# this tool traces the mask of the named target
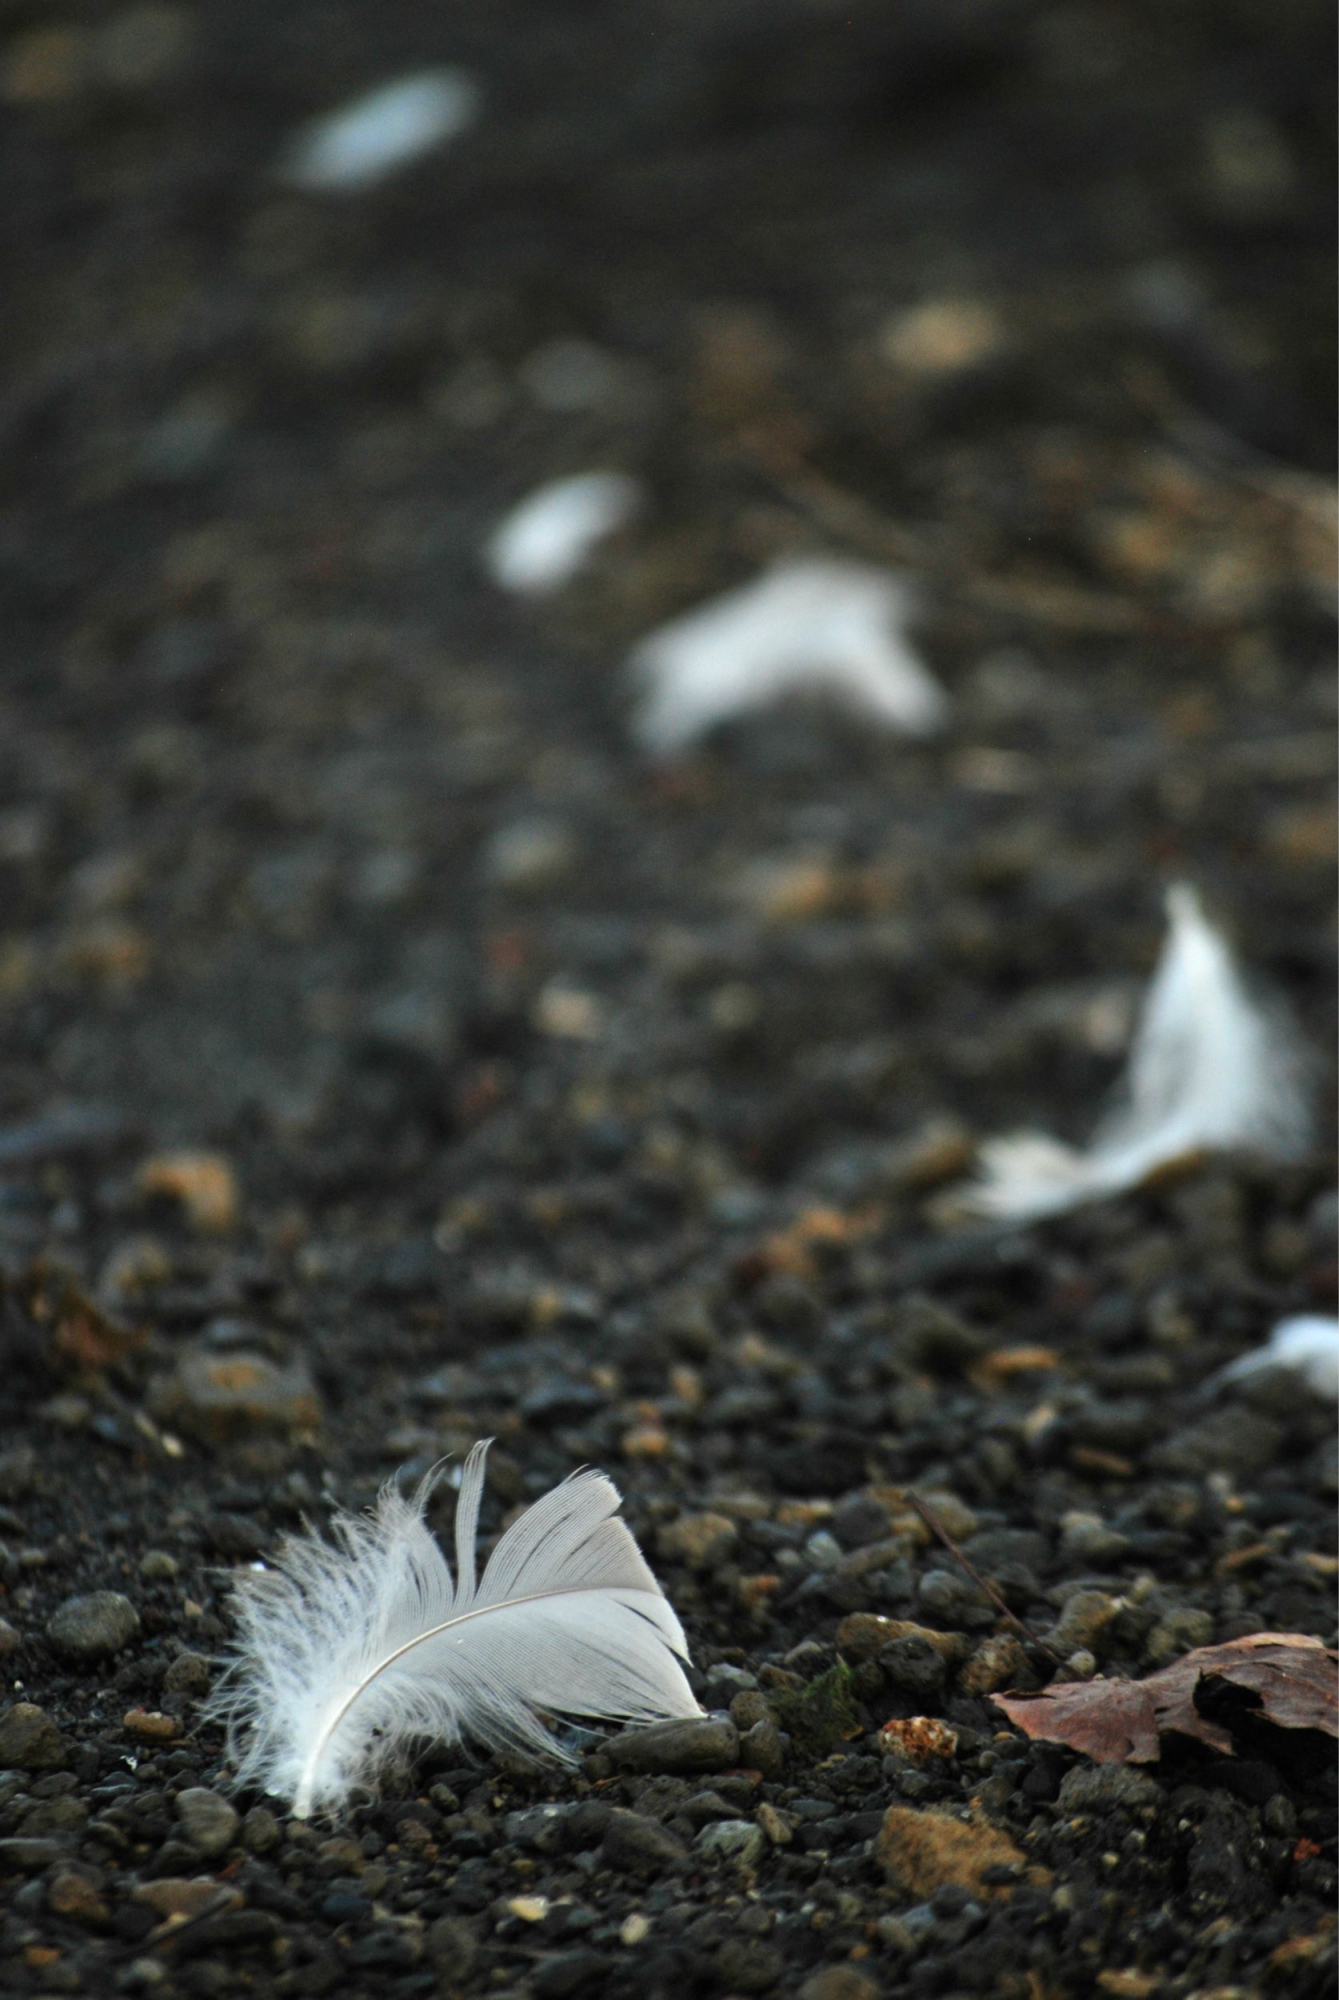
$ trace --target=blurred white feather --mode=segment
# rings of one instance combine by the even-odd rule
[[[485,546],[485,558],[491,575],[501,587],[517,593],[538,594],[559,588],[580,571],[599,542],[629,522],[642,504],[642,488],[630,475],[606,471],[594,471],[550,482],[533,491],[503,518]]]
[[[1310,1392],[1320,1400],[1332,1402],[1339,1398],[1339,1319],[1316,1315],[1298,1315],[1279,1322],[1265,1346],[1244,1355],[1217,1373],[1216,1381],[1224,1384],[1278,1371],[1300,1378]]]
[[[1181,883],[1167,890],[1169,934],[1141,1011],[1118,1105],[1100,1125],[1087,1149],[1073,1148],[1045,1134],[1026,1132],[989,1141],[981,1149],[981,1180],[963,1192],[960,1205],[979,1217],[1022,1220],[1053,1213],[1138,1185],[1159,1167],[1200,1152],[1240,1148],[1281,1160],[1304,1152],[1311,1132],[1309,1055],[1283,1010],[1249,995],[1226,938],[1205,919],[1196,891]]]
[[[311,1534],[286,1540],[273,1571],[241,1580],[234,1603],[240,1629],[239,1652],[213,1703],[213,1716],[226,1722],[240,1780],[291,1800],[296,1817],[339,1806],[415,1739],[460,1740],[567,1758],[536,1713],[627,1721],[699,1714],[683,1672],[685,1635],[625,1524],[615,1517],[621,1499],[609,1478],[583,1471],[539,1499],[503,1534],[477,1583],[474,1550],[488,1444],[477,1444],[465,1463],[455,1515],[456,1574],[426,1524],[423,1512],[441,1471],[429,1475],[409,1500],[388,1484],[371,1513],[336,1517],[334,1545]]]
[[[907,640],[911,595],[904,583],[887,572],[845,560],[816,558],[780,561],[754,583],[725,594],[656,629],[634,651],[628,665],[640,698],[634,728],[642,746],[658,757],[680,752],[719,724],[797,692],[828,693],[865,718],[893,731],[925,736],[943,727],[948,711],[947,697]]]
[[[456,68],[419,71],[381,86],[301,127],[287,146],[279,171],[289,185],[311,193],[354,193],[376,184],[423,154],[464,132],[477,119],[481,92],[472,77]]]

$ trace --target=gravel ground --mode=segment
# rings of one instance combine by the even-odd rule
[[[1334,1634],[1334,1412],[1277,1381],[1209,1382],[1288,1312],[1334,1310],[1334,1161],[1215,1163],[1030,1230],[966,1232],[945,1211],[981,1136],[1025,1122],[1082,1138],[1112,1078],[1161,935],[1160,884],[1195,879],[1318,1047],[1333,1039],[1332,284],[1328,9],[980,5],[817,8],[238,5],[0,11],[8,285],[0,551],[0,1451],[0,1986],[12,1994],[583,1996],[1296,1998],[1334,1990],[1335,1824],[1331,1746],[1235,1715],[1236,1760],[1183,1741],[1151,1769],[1102,1768],[1004,1729],[991,1690],[1160,1667],[1189,1648],[1265,1629]],[[198,1718],[229,1641],[229,1579],[298,1525],[491,1434],[484,1532],[583,1462],[606,1467],[689,1635],[705,1723],[577,1739],[574,1769],[514,1767],[437,1748],[342,1823],[303,1825],[229,1784],[220,1735]],[[908,745],[812,710],[780,710],[655,770],[632,750],[620,658],[650,626],[789,549],[887,558],[921,585],[920,643],[954,704],[944,737]],[[447,61],[483,79],[481,122],[439,157],[351,201],[285,193],[270,166],[300,119],[408,66]],[[487,584],[478,550],[501,510],[544,478],[598,463],[642,477],[649,510],[553,601],[522,609]],[[1028,1633],[1003,1619],[904,1498],[911,1485]]]

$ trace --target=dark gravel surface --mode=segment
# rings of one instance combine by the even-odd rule
[[[1140,1194],[1023,1232],[955,1232],[943,1204],[983,1134],[1027,1121],[1076,1137],[1090,1129],[1160,938],[1159,884],[1194,878],[1320,1047],[1333,1035],[1331,25],[1318,5],[777,7],[262,6],[0,9],[7,369],[0,409],[0,1655],[0,1986],[6,1994],[576,1996],[1292,2000],[1334,1988],[1333,1745],[1231,1713],[1236,1760],[1183,1741],[1150,1769],[1100,1768],[1002,1728],[991,1690],[1159,1667],[1191,1647],[1263,1630],[1334,1632],[1334,1413],[1276,1378],[1214,1392],[1208,1378],[1293,1311],[1334,1310],[1334,1163],[1211,1162]],[[344,1823],[306,1826],[229,1785],[219,1734],[198,1718],[228,1642],[229,1579],[297,1525],[492,1434],[485,1531],[583,1462],[606,1467],[689,1635],[706,1723],[580,1741],[576,1770],[509,1768],[437,1747]],[[825,714],[780,711],[659,772],[631,751],[617,663],[650,625],[788,548],[889,556],[921,579],[923,645],[955,708],[942,741],[890,744]],[[486,115],[452,150],[351,203],[285,195],[268,169],[298,119],[419,61],[460,61],[485,81]],[[623,464],[649,483],[649,516],[552,604],[523,612],[488,588],[477,549],[500,510],[546,475]],[[905,1500],[911,1484],[1029,1634],[1004,1621]],[[919,1764],[882,1727],[916,1716],[949,1731]]]

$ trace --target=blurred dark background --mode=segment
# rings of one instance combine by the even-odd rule
[[[976,1122],[1032,1104],[1062,1042],[1069,1080],[1095,1089],[1112,1054],[1009,1007],[1149,962],[1163,875],[1190,872],[1245,924],[1248,946],[1325,1025],[1332,568],[1334,127],[1331,8],[1305,0],[1049,5],[1002,0],[824,4],[185,4],[0,8],[4,282],[0,558],[0,1116],[22,1121],[56,1099],[112,1104],[150,1129],[237,1146],[272,1189],[348,1192],[423,1171],[468,1180],[468,1134],[506,1113],[529,1131],[557,1077],[654,1073],[668,1101],[718,1093],[722,1147],[743,1173],[779,1172],[844,1120],[899,1127],[948,1107]],[[646,629],[786,547],[899,556],[925,590],[925,648],[956,704],[948,741],[914,748],[784,717],[659,775],[631,750],[617,666]],[[647,520],[552,603],[520,611],[487,581],[478,550],[501,510],[545,477],[594,463],[635,471],[653,496]],[[462,135],[356,194],[297,192],[277,171],[298,127],[390,78],[445,63],[475,79],[481,112]],[[596,994],[609,1034],[555,1034],[539,998],[555,978]],[[757,859],[817,872],[810,900],[757,904]]]

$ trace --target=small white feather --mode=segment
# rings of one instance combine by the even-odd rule
[[[815,559],[781,561],[753,583],[719,597],[652,632],[634,651],[628,666],[641,695],[634,728],[642,745],[657,757],[679,753],[718,725],[798,692],[827,693],[883,728],[915,735],[931,734],[945,724],[947,696],[911,647],[907,634],[912,599],[904,583],[887,572],[839,559]]]
[[[502,588],[522,594],[539,594],[561,587],[583,568],[598,543],[633,519],[643,501],[640,484],[628,474],[595,471],[550,482],[535,490],[502,519],[486,546],[484,555],[491,575]]]
[[[242,1581],[235,1598],[240,1650],[212,1708],[226,1724],[240,1779],[292,1801],[296,1817],[345,1805],[351,1792],[416,1740],[463,1740],[566,1758],[538,1714],[628,1721],[700,1714],[681,1668],[687,1650],[682,1628],[617,1511],[621,1497],[607,1476],[581,1471],[534,1504],[503,1534],[477,1582],[474,1551],[488,1444],[476,1444],[465,1464],[455,1516],[456,1576],[423,1518],[440,1471],[430,1474],[410,1500],[388,1484],[370,1514],[335,1518],[335,1545],[310,1534],[285,1542],[272,1573]]]
[[[416,72],[379,87],[301,128],[288,146],[280,169],[290,185],[312,193],[353,193],[376,184],[420,156],[464,132],[477,118],[481,94],[473,78],[461,70],[448,68]]]
[[[1279,1322],[1265,1346],[1243,1356],[1219,1372],[1217,1379],[1221,1383],[1242,1380],[1277,1371],[1285,1372],[1299,1378],[1310,1392],[1322,1401],[1333,1402],[1339,1398],[1339,1320],[1319,1315],[1298,1315]]]
[[[963,1196],[963,1206],[980,1217],[1023,1220],[1061,1211],[1138,1185],[1160,1167],[1201,1152],[1241,1147],[1277,1160],[1296,1157],[1305,1150],[1311,1130],[1309,1057],[1282,1011],[1250,996],[1224,936],[1206,920],[1194,889],[1181,883],[1167,891],[1169,935],[1144,1001],[1118,1105],[1100,1125],[1087,1149],[1076,1149],[1044,1134],[1026,1132],[990,1141],[981,1150],[982,1178]]]

